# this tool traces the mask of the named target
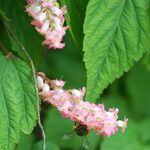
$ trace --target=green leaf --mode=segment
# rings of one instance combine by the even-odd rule
[[[84,59],[87,71],[87,91],[86,100],[95,101],[106,87],[116,79],[120,77],[123,73],[127,71],[133,66],[134,62],[139,60],[150,45],[149,38],[150,40],[150,33],[149,31],[150,29],[149,12],[150,0],[111,0],[113,1],[107,0],[90,0],[87,9],[84,27],[84,32],[85,34],[83,50],[85,51]]]
[[[89,0],[61,0],[62,4],[67,6],[67,12],[66,17],[67,25],[68,25],[72,36],[75,42],[79,48],[82,48],[83,36],[83,26],[85,14],[86,7]]]
[[[37,99],[32,70],[30,68],[26,63],[16,58],[10,59],[9,59],[4,56],[0,56],[0,148],[3,150],[10,149],[8,150],[14,149],[15,144],[18,142],[19,138],[19,134],[21,130],[25,133],[28,134],[32,131],[34,126],[36,125],[37,117]]]

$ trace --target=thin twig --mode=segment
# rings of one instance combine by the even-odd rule
[[[36,82],[36,73],[32,59],[30,57],[23,46],[18,40],[7,24],[6,22],[3,22],[6,28],[6,29],[14,39],[23,51],[26,56],[28,59],[30,63],[32,69],[34,81]],[[41,130],[43,141],[43,150],[46,150],[46,138],[43,126],[41,122],[40,113],[39,98],[37,85],[35,83],[36,95],[37,101],[37,105],[38,113],[37,111],[38,115],[38,124]]]
[[[1,41],[0,42],[0,47],[7,56],[8,59],[10,59],[14,58],[14,55],[5,47]]]
[[[9,52],[6,48],[5,48],[2,42],[0,40],[0,47],[4,52],[7,56]]]

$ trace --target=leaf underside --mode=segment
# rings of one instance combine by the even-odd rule
[[[21,129],[24,133],[28,134],[32,131],[34,126],[36,125],[37,115],[37,99],[35,93],[36,93],[34,85],[34,79],[33,81],[32,71],[28,65],[24,62],[20,60],[15,58],[11,60],[9,59],[4,56],[0,56],[0,104],[1,102],[0,109],[0,150],[4,150],[8,149],[9,150],[14,149],[15,145],[18,141],[19,140],[19,136]]]
[[[87,71],[87,91],[86,100],[91,101],[95,101],[106,87],[116,79],[120,77],[123,73],[128,71],[133,65],[135,61],[137,61],[141,58],[143,54],[150,46],[149,42],[150,36],[149,32],[150,28],[149,12],[150,0],[111,0],[113,1],[107,0],[90,0],[87,9],[84,27],[84,31],[85,35],[84,39],[83,50],[85,51],[84,58],[85,64]]]

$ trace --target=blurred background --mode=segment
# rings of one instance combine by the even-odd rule
[[[126,116],[129,120],[128,126],[126,131],[124,134],[119,131],[116,135],[109,137],[103,138],[105,137],[98,136],[93,132],[89,132],[88,138],[90,145],[90,150],[150,150],[150,72],[143,63],[143,59],[139,62],[135,63],[134,67],[127,73],[124,74],[121,78],[117,80],[111,85],[106,89],[97,102],[98,103],[104,103],[108,109],[108,107],[116,107],[120,109],[119,116],[122,120]],[[30,25],[31,18],[27,16],[27,15],[24,11],[25,1],[18,1],[15,3],[11,0],[4,1],[0,0],[0,8],[5,12],[7,17],[11,19],[10,25],[14,33],[19,40],[24,46],[30,55],[33,60],[36,70],[44,72],[50,79],[62,79],[66,81],[65,89],[74,88],[80,88],[86,85],[86,71],[84,67],[83,56],[82,49],[77,46],[74,41],[68,30],[65,40],[66,46],[63,50],[51,50],[41,45],[43,38],[35,31],[34,27]],[[58,111],[53,107],[46,103],[42,102],[41,105],[41,117],[44,128],[46,135],[46,140],[47,150],[83,150],[82,143],[82,138],[77,136],[73,137],[70,141],[65,141],[62,139],[65,134],[73,129],[74,122],[67,119],[62,118]],[[37,126],[31,135],[21,135],[20,141],[17,147],[17,150],[42,150],[42,138],[40,128]],[[1,23],[0,32],[0,37],[3,42],[8,49],[11,49],[10,42],[2,24]],[[147,61],[150,61],[148,57],[147,56]]]

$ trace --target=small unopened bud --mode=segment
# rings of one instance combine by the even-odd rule
[[[44,84],[42,77],[38,76],[37,77],[37,84],[39,89],[42,89]]]
[[[46,82],[45,84],[44,82],[42,91],[45,92],[51,91],[50,90],[50,88],[48,84]]]
[[[55,84],[57,85],[55,86],[62,87],[66,84],[65,83],[63,80],[54,80],[52,82]]]
[[[46,18],[46,13],[44,12],[45,13],[41,12],[38,16],[39,21],[41,21],[41,22],[45,20]]]
[[[42,34],[43,34],[48,31],[49,27],[50,24],[48,20],[44,22],[42,26],[40,31],[38,31]]]
[[[122,128],[122,132],[124,132],[127,126],[128,119],[124,119],[124,121],[118,120],[117,123],[118,127],[121,127]]]
[[[62,12],[61,9],[57,8],[59,7],[54,6],[53,8],[52,6],[52,11],[54,14],[58,16],[61,15]]]
[[[81,98],[82,96],[82,92],[76,89],[73,89],[72,91],[72,95],[78,98]]]

